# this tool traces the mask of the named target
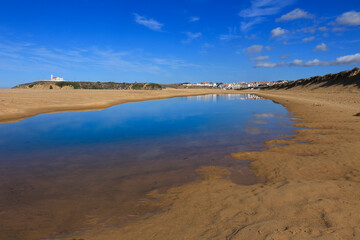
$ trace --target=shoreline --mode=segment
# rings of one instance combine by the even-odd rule
[[[83,111],[91,111],[102,110],[119,104],[145,101],[158,100],[170,98],[191,96],[213,94],[229,94],[233,93],[242,94],[238,91],[225,91],[218,89],[175,89],[153,90],[72,90],[54,90],[14,89],[0,89],[0,123],[7,123],[20,121],[27,118],[42,114]],[[17,98],[20,94],[23,99]],[[43,98],[47,98],[45,102]]]

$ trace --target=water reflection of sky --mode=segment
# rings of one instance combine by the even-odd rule
[[[194,101],[194,100],[199,101],[214,101],[212,102],[223,100],[265,100],[265,99],[261,97],[254,94],[220,94],[222,95],[216,94],[208,94],[206,95],[190,96],[186,97],[187,100]]]
[[[100,223],[111,218],[112,224],[120,224],[130,216],[143,215],[157,210],[150,206],[139,208],[137,203],[153,190],[161,191],[200,179],[197,169],[202,166],[221,166],[231,170],[230,180],[239,184],[253,184],[259,181],[248,169],[248,162],[231,158],[229,153],[260,150],[264,141],[275,138],[277,134],[288,134],[295,128],[286,124],[290,122],[285,108],[268,100],[254,101],[257,97],[246,95],[206,95],[208,96],[186,97],[123,104],[100,111],[57,113],[40,115],[14,123],[0,124],[0,210],[3,222],[21,231],[40,231],[50,229],[52,234],[74,231],[72,225],[87,227],[87,216],[96,216]],[[58,222],[69,223],[66,227]],[[45,222],[47,227],[39,229]]]
[[[14,123],[0,124],[0,134],[2,140],[0,144],[0,153],[8,155],[23,153],[29,153],[51,149],[60,149],[65,152],[67,148],[71,149],[75,147],[84,148],[107,144],[121,147],[130,144],[142,143],[145,147],[155,144],[176,145],[181,143],[185,146],[190,144],[198,146],[212,144],[211,147],[216,147],[218,141],[223,145],[239,143],[245,139],[253,139],[257,138],[261,141],[264,137],[286,131],[291,129],[280,124],[280,120],[290,122],[286,118],[287,112],[285,108],[268,100],[260,101],[251,101],[257,98],[253,95],[228,94],[226,95],[209,95],[140,102],[123,104],[99,111],[59,113],[40,115]]]

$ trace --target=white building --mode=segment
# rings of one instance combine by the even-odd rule
[[[55,76],[51,75],[51,79],[49,80],[54,81],[64,81],[63,78],[57,77],[53,77]]]
[[[184,86],[189,87],[215,87],[213,88],[217,87],[217,83],[203,82],[201,83],[189,83],[183,84]]]

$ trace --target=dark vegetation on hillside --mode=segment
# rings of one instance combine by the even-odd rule
[[[56,82],[55,85],[59,86],[61,88],[65,86],[71,86],[75,89],[80,89],[80,84],[76,82],[67,82],[63,81],[65,82]]]
[[[348,86],[352,85],[356,86],[360,88],[360,70],[359,68],[355,68],[347,71],[343,71],[335,74],[329,74],[322,76],[317,76],[309,78],[301,79],[298,80],[285,83],[266,88],[267,89],[288,89],[299,86],[305,86],[309,87],[315,85],[318,87],[342,86]]]
[[[54,85],[59,86],[57,87],[62,88],[66,86],[76,89],[107,89],[130,90],[160,90],[164,88],[164,86],[159,84],[151,83],[130,83],[100,82],[83,82],[61,81],[57,82],[49,81],[39,81],[31,83],[23,84],[13,87],[16,88],[34,88],[35,86],[42,87],[46,87],[47,90],[51,84]]]

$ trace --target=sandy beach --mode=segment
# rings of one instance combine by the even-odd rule
[[[152,192],[148,195],[162,206],[161,211],[149,216],[144,216],[121,227],[115,226],[103,222],[90,229],[83,230],[66,239],[106,240],[125,239],[356,239],[360,237],[360,134],[360,117],[355,115],[360,112],[360,92],[358,88],[350,86],[336,86],[325,88],[296,87],[290,90],[277,90],[251,91],[285,106],[293,114],[298,126],[303,128],[287,140],[274,140],[266,142],[267,149],[260,152],[250,152],[232,153],[233,157],[251,161],[250,165],[257,177],[266,183],[247,186],[236,185],[228,179],[229,171],[218,167],[204,167],[197,170],[203,176],[203,180],[171,189],[164,193]],[[1,90],[1,121],[9,121],[47,112],[86,110],[102,108],[128,101],[137,101],[189,95],[213,93],[231,93],[218,90],[169,90],[159,91],[125,91],[121,94],[117,91],[77,91],[73,90],[52,92],[43,90]],[[235,92],[238,93],[251,93],[249,91]]]

